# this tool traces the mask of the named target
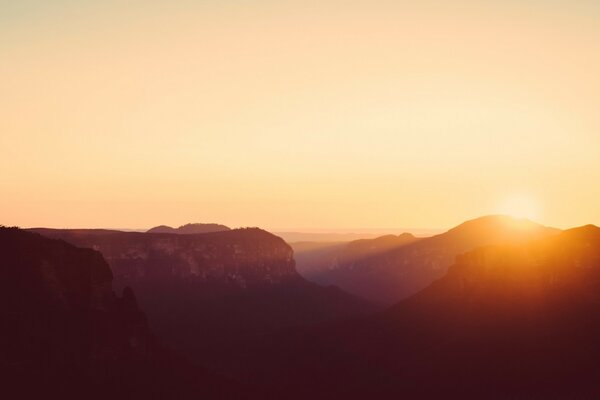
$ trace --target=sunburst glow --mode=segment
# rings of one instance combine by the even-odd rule
[[[533,196],[525,194],[515,194],[506,198],[499,206],[497,211],[501,214],[504,214],[519,218],[526,218],[532,220],[536,220],[540,218],[540,206]]]

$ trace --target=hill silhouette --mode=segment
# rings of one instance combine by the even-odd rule
[[[410,233],[404,233],[400,235],[386,235],[371,239],[361,239],[349,242],[304,242],[290,243],[294,250],[297,263],[297,268],[300,274],[310,280],[321,281],[328,271],[342,268],[345,269],[353,269],[359,263],[365,259],[420,240]]]
[[[297,398],[338,398],[351,399],[374,398],[594,398],[599,396],[597,359],[600,350],[600,227],[585,226],[540,239],[484,246],[460,256],[444,276],[417,294],[374,316],[352,321],[304,329],[268,338],[254,350],[262,355],[263,363],[246,372],[245,378],[258,382],[267,379],[273,384],[298,394]]]
[[[231,229],[225,225],[210,223],[190,223],[174,228],[169,226],[163,225],[157,226],[152,228],[147,231],[147,233],[163,233],[186,234],[190,234],[209,233],[214,232],[227,231]]]
[[[543,226],[527,220],[503,216],[485,216],[464,223],[444,233],[431,237],[410,241],[394,246],[376,246],[376,241],[361,241],[355,245],[364,247],[372,246],[376,249],[369,254],[365,252],[363,257],[352,257],[345,262],[343,257],[332,257],[330,253],[321,259],[311,259],[311,270],[306,276],[315,282],[326,285],[335,285],[350,293],[380,304],[390,305],[419,291],[435,280],[443,276],[458,255],[480,246],[510,242],[516,243],[557,234],[559,230]],[[375,239],[382,241],[386,239]]]

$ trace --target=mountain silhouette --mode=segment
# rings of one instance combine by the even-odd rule
[[[282,238],[287,242],[291,244],[303,242],[310,243],[310,242],[319,243],[328,243],[332,244],[337,243],[348,242],[363,239],[373,239],[383,235],[369,232],[359,233],[347,232],[349,233],[333,232],[285,232],[277,231],[273,233]]]
[[[231,229],[226,226],[220,224],[208,223],[209,224],[201,223],[190,223],[181,226],[177,228],[173,228],[169,226],[163,225],[157,226],[152,228],[147,231],[147,233],[165,233],[186,234],[190,234],[209,233],[214,232],[227,231]]]
[[[325,285],[335,285],[352,294],[380,304],[390,305],[417,292],[444,275],[447,269],[454,261],[456,256],[480,246],[510,242],[516,243],[557,234],[559,230],[546,227],[524,219],[517,219],[506,216],[485,216],[464,223],[444,233],[432,237],[415,240],[410,239],[395,246],[392,241],[388,247],[376,245],[377,241],[390,240],[385,238],[361,241],[349,245],[348,250],[354,246],[365,248],[372,246],[375,250],[370,253],[364,251],[364,256],[357,256],[346,258],[338,256],[332,258],[330,253],[321,259],[311,259],[310,272],[306,272],[306,276],[313,281]],[[304,263],[299,271],[307,271]]]
[[[8,323],[2,343],[3,373],[13,382],[26,386],[29,380],[61,384],[74,379],[79,394],[98,388],[103,395],[123,387],[141,399],[154,392],[215,398],[361,399],[424,398],[595,398],[600,397],[598,360],[600,347],[600,228],[592,225],[560,231],[523,220],[493,215],[466,222],[443,234],[422,240],[404,234],[346,244],[335,250],[351,271],[361,270],[364,260],[390,259],[402,267],[403,280],[422,269],[429,281],[423,289],[379,312],[336,288],[322,288],[303,279],[296,271],[292,249],[281,238],[257,228],[191,235],[90,230],[36,230],[48,236],[78,243],[84,249],[19,230],[0,230],[0,252],[3,256],[2,313]],[[151,329],[181,354],[231,380],[206,372],[157,344],[140,309],[146,310]],[[433,262],[443,263],[452,254],[453,260],[435,279],[431,273]],[[122,297],[114,296],[113,287],[124,288]],[[115,271],[114,287],[108,263]]]
[[[115,295],[112,286],[113,274],[100,253],[91,249],[78,248],[61,240],[48,239],[40,235],[15,228],[0,228],[0,314],[2,318],[2,329],[0,335],[0,373],[3,379],[2,392],[11,398],[144,398],[190,397],[219,398],[226,396],[249,398],[251,393],[245,388],[193,365],[168,350],[157,341],[148,327],[146,317],[138,306],[133,290],[127,286],[120,297]]]
[[[301,398],[336,398],[353,399],[376,398],[597,398],[600,394],[598,360],[600,353],[600,227],[587,226],[570,230],[541,239],[484,246],[461,255],[444,276],[417,294],[376,315],[360,319],[298,330],[268,337],[239,363],[245,366],[252,354],[261,354],[261,363],[245,370],[244,378],[257,382],[268,381]]]

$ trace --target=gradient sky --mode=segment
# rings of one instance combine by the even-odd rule
[[[259,226],[271,229],[422,227],[445,228],[483,214],[514,211],[561,228],[600,221],[600,7],[593,1],[241,1],[6,1],[0,0],[0,221],[3,225],[67,227],[148,227],[159,224],[179,225],[188,222],[219,222],[234,226]]]

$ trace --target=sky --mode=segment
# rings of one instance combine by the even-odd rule
[[[171,1],[0,0],[0,224],[17,226],[145,228],[160,224],[179,225],[189,222],[218,222],[233,226],[258,226],[273,230],[356,229],[409,227],[446,228],[485,214],[507,213],[532,218],[546,224],[563,228],[591,223],[600,225],[600,18],[600,7],[592,1],[328,1]]]

